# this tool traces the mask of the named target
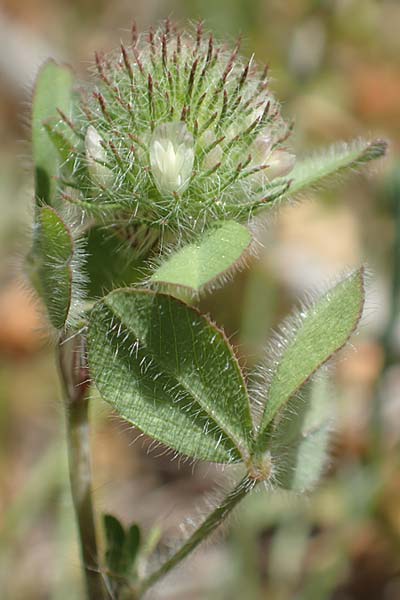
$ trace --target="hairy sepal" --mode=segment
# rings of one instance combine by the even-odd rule
[[[250,253],[252,242],[252,236],[248,228],[233,221],[228,221],[207,232],[195,242],[185,245],[171,254],[157,267],[148,280],[149,284],[153,285],[171,292],[175,289],[185,292],[189,296],[197,296],[203,291],[218,284],[218,280],[224,280],[238,270],[245,261],[246,256]]]
[[[256,453],[265,451],[269,445],[273,421],[278,414],[317,370],[345,345],[356,328],[362,313],[364,302],[364,269],[362,268],[351,274],[339,283],[317,302],[310,307],[304,309],[283,324],[281,328],[282,336],[278,339],[279,351],[265,394],[264,408],[256,444]]]
[[[121,289],[111,293],[95,306],[90,315],[88,337],[88,359],[91,376],[102,397],[113,406],[120,415],[148,435],[176,451],[189,457],[222,463],[238,462],[248,459],[253,440],[253,434],[247,390],[236,358],[224,334],[198,311],[170,296],[137,289]]]
[[[67,114],[71,112],[72,102],[73,74],[69,67],[57,64],[51,60],[43,65],[38,74],[35,85],[32,108],[32,144],[35,178],[35,196],[38,202],[54,205],[56,194],[56,177],[58,173],[61,161],[49,138],[45,122],[54,119],[60,120],[57,108]]]

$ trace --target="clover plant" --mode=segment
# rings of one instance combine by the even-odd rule
[[[314,486],[322,474],[327,451],[331,411],[327,401],[311,391],[313,375],[346,344],[359,323],[364,301],[364,276],[362,267],[349,274],[316,302],[304,306],[283,324],[261,362],[252,372],[245,374],[225,333],[195,306],[199,298],[223,283],[257,251],[256,224],[259,214],[268,215],[306,189],[339,172],[355,169],[385,153],[385,141],[357,140],[304,160],[295,157],[288,144],[292,126],[286,123],[270,87],[268,70],[240,57],[238,45],[232,49],[218,43],[199,26],[184,33],[169,23],[140,35],[133,26],[131,40],[112,55],[97,54],[88,82],[77,84],[70,69],[49,60],[39,71],[33,98],[32,129],[35,194],[33,245],[26,264],[33,284],[43,302],[55,344],[64,391],[72,494],[77,517],[88,598],[139,598],[201,543],[257,485],[305,492]],[[105,551],[100,553],[91,496],[88,408],[89,394],[96,403],[100,395],[123,419],[177,455],[236,467],[237,484],[175,552],[157,567],[138,574],[137,565],[142,546],[138,524],[125,528],[114,515],[104,515]]]

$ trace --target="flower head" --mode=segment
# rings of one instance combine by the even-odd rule
[[[205,35],[200,24],[193,34],[180,32],[167,21],[166,26],[139,36],[134,28],[131,45],[121,47],[119,53],[106,57],[96,55],[96,73],[92,82],[83,92],[72,123],[59,124],[73,129],[76,145],[67,166],[85,206],[103,208],[114,206],[120,222],[125,218],[130,226],[136,221],[175,233],[179,231],[195,232],[220,219],[247,220],[256,211],[278,197],[286,189],[287,181],[284,177],[293,165],[293,156],[284,149],[289,130],[280,116],[279,106],[270,91],[267,69],[259,70],[252,59],[246,61],[240,58],[238,45],[230,51],[214,42],[212,35]]]

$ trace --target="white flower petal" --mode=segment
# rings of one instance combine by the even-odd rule
[[[103,139],[96,129],[91,124],[86,131],[85,142],[86,157],[88,170],[91,178],[94,182],[104,186],[109,186],[113,179],[112,171],[104,165],[100,164],[100,162],[107,162],[107,153],[102,144]]]
[[[276,150],[272,152],[268,160],[268,164],[269,166],[266,172],[268,179],[272,179],[278,177],[282,177],[288,174],[293,168],[295,164],[296,159],[295,155],[283,150]]]
[[[170,122],[158,126],[154,131],[150,146],[150,161],[152,174],[156,185],[159,191],[163,194],[169,194],[175,192],[183,192],[187,187],[189,183],[193,168],[194,158],[194,141],[185,124],[181,122]]]

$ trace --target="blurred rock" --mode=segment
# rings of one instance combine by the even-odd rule
[[[336,277],[345,269],[359,264],[361,254],[358,223],[355,216],[347,206],[326,207],[321,203],[303,201],[302,203],[284,209],[280,212],[276,236],[277,241],[272,250],[269,244],[267,255],[268,260],[292,292],[297,295],[314,288],[318,289],[332,277]],[[340,235],[340,243],[337,242]]]
[[[23,356],[36,351],[43,345],[45,339],[44,330],[45,324],[38,307],[27,290],[23,288],[22,283],[13,280],[0,290],[0,354]]]
[[[393,121],[399,122],[400,116],[400,77],[399,69],[393,65],[383,65],[381,63],[369,65],[359,65],[353,70],[351,79],[352,83],[352,90],[354,109],[362,118],[370,120],[372,119],[393,123]]]

